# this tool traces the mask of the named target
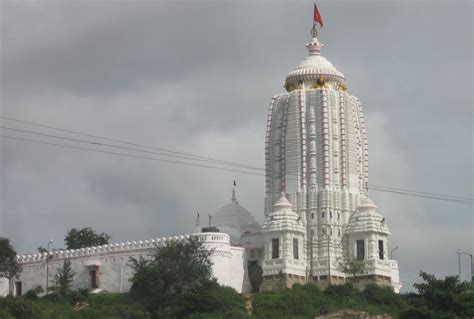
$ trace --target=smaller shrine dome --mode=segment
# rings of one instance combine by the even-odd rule
[[[283,230],[287,230],[300,232],[304,233],[306,229],[305,228],[305,222],[298,213],[293,210],[293,206],[287,199],[284,192],[274,206],[273,212],[267,215],[264,223],[262,227],[262,232],[279,232]]]
[[[346,231],[347,234],[354,233],[371,232],[380,233],[388,235],[390,234],[390,232],[384,218],[382,217],[377,208],[377,206],[369,199],[367,198],[362,200],[359,206],[357,207],[355,212],[351,215]]]
[[[212,220],[212,225],[217,227],[222,232],[228,233],[230,235],[232,243],[238,243],[242,234],[247,233],[257,233],[260,231],[261,227],[252,214],[236,200],[235,189],[232,192],[231,203],[224,206],[211,216]]]

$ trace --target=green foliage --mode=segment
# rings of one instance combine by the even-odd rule
[[[342,285],[331,285],[323,292],[316,286],[312,284],[300,285],[294,285],[292,289],[287,289],[276,292],[265,292],[254,295],[254,313],[256,318],[313,318],[321,313],[332,312],[343,309],[351,309],[365,311],[374,314],[380,314],[387,313],[396,316],[402,311],[407,308],[402,296],[394,293],[391,289],[370,285],[362,292],[355,288],[349,283]]]
[[[86,227],[81,229],[77,229],[73,228],[68,231],[65,240],[64,238],[67,249],[78,249],[87,247],[104,245],[109,244],[110,236],[104,233],[98,234],[90,227]]]
[[[359,294],[359,290],[353,287],[354,286],[350,283],[344,283],[346,284],[338,285],[329,285],[324,292],[325,295],[335,298],[340,298],[340,299],[348,297],[357,295]]]
[[[131,258],[130,265],[134,269],[134,274],[131,279],[132,285],[131,290],[131,294],[141,300],[145,303],[149,311],[153,313],[154,317],[172,317],[181,312],[183,307],[180,303],[183,299],[183,296],[194,296],[205,292],[208,287],[211,280],[212,269],[211,268],[212,264],[210,258],[211,251],[205,248],[201,242],[196,239],[191,239],[187,241],[171,241],[165,247],[161,247],[156,250],[152,256],[151,260],[147,261],[142,258],[138,260]]]
[[[343,273],[348,274],[346,275],[351,275],[355,284],[357,285],[358,281],[358,276],[359,274],[363,274],[364,271],[366,266],[366,262],[364,260],[352,259],[351,259],[339,265]]]
[[[5,314],[1,318],[9,318],[9,316],[16,319],[35,319],[40,318],[40,312],[37,306],[31,301],[22,297],[14,297],[10,296],[5,298],[0,298],[0,314],[2,314],[2,310]]]
[[[417,309],[411,309],[404,311],[400,314],[399,319],[430,319],[432,318],[430,314]]]
[[[434,275],[423,272],[419,272],[424,282],[414,284],[414,288],[418,290],[418,295],[412,295],[408,296],[408,302],[418,309],[423,314],[429,315],[433,318],[465,318],[474,316],[474,289],[472,284],[460,281],[458,276],[448,276],[443,279],[437,279]]]
[[[255,295],[253,305],[254,309],[254,313],[257,318],[312,318],[322,310],[327,303],[327,299],[317,286],[310,284],[304,285],[304,286],[296,284],[292,289],[286,289],[276,292],[264,292]]]
[[[16,259],[16,253],[11,244],[9,238],[0,237],[0,273],[3,273],[5,277],[10,279],[17,276],[21,270],[21,268]]]
[[[37,247],[37,249],[38,253],[42,254],[43,253],[48,252],[47,248],[42,247],[44,246],[41,246]]]
[[[32,289],[27,291],[24,296],[26,298],[31,300],[35,300],[38,299],[38,295],[43,293],[44,291],[44,289],[39,285],[36,286],[36,287]]]
[[[228,316],[227,314],[233,313],[232,318],[241,318],[246,317],[245,304],[244,297],[232,288],[219,286],[216,281],[209,281],[204,286],[202,290],[198,292],[192,292],[182,295],[178,303],[179,312],[177,314],[179,318],[187,317],[197,313],[218,314]]]
[[[88,300],[89,294],[89,289],[85,288],[81,288],[76,290],[71,290],[68,295],[68,298],[72,304],[75,304],[79,302],[85,302]]]
[[[362,293],[365,298],[368,302],[380,305],[383,305],[395,308],[402,308],[406,307],[406,303],[400,295],[395,293],[391,287],[381,287],[374,284],[369,284],[371,285],[367,285]]]
[[[67,258],[63,263],[62,267],[58,269],[54,277],[53,284],[48,290],[52,292],[57,294],[62,297],[65,297],[71,293],[71,285],[73,281],[74,273],[71,267],[71,263]]]

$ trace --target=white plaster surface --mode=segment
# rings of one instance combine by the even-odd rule
[[[213,250],[211,257],[213,275],[221,285],[229,286],[241,293],[244,287],[245,257],[245,248],[230,246],[229,235],[222,233],[199,233],[191,235],[178,236],[134,242],[120,243],[74,250],[50,252],[51,260],[47,263],[47,253],[41,254],[16,256],[22,267],[19,278],[14,281],[21,281],[23,293],[38,286],[46,288],[47,268],[49,273],[49,285],[51,285],[54,275],[66,259],[71,260],[71,266],[75,274],[73,281],[73,288],[91,288],[91,281],[90,270],[94,268],[98,269],[99,288],[104,291],[115,292],[128,292],[131,286],[130,279],[134,272],[128,264],[131,257],[138,259],[140,257],[149,258],[153,250],[164,245],[171,240],[185,240],[191,236],[195,236],[201,239],[206,247]],[[0,278],[0,289],[2,288],[3,278]]]

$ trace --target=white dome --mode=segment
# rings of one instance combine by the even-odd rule
[[[377,207],[371,200],[367,198],[362,200],[360,205],[359,205],[354,213],[350,217],[348,225],[346,229],[346,233],[374,232],[378,233],[387,234],[391,234],[386,224],[385,220],[378,211]]]
[[[235,200],[235,195],[233,195],[231,203],[219,209],[212,217],[212,225],[220,229],[220,231],[228,233],[231,235],[231,240],[235,243],[239,241],[241,234],[248,232],[252,233],[259,232],[261,228],[260,224],[255,219],[252,214]]]
[[[298,85],[300,81],[316,81],[321,77],[328,81],[334,81],[340,83],[344,83],[345,81],[344,75],[339,71],[324,57],[320,55],[320,51],[323,45],[319,43],[317,39],[313,38],[307,45],[310,55],[302,61],[287,75],[286,82],[288,84]]]
[[[292,71],[288,75],[286,79],[286,83],[292,83],[296,85],[300,81],[315,81],[322,77],[326,80],[335,81],[340,83],[344,83],[345,79],[343,74],[334,67],[325,57],[318,55],[312,55],[307,57]]]
[[[304,233],[306,229],[305,230],[304,222],[298,213],[293,210],[293,206],[286,198],[284,192],[278,201],[274,205],[274,211],[267,216],[264,223],[262,227],[262,232],[279,232],[283,230],[289,230]]]

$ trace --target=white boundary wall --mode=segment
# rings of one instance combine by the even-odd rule
[[[13,279],[14,283],[21,282],[21,294],[40,285],[45,290],[47,274],[46,267],[48,263],[49,285],[51,285],[55,274],[66,259],[71,260],[71,266],[75,274],[73,282],[73,288],[92,288],[92,278],[91,271],[96,269],[98,286],[100,290],[120,293],[129,291],[131,284],[129,280],[132,275],[132,270],[129,264],[130,257],[138,259],[139,257],[148,258],[154,249],[165,246],[167,242],[174,240],[183,241],[195,236],[204,242],[205,247],[213,250],[211,257],[213,264],[213,275],[221,285],[232,287],[240,293],[249,288],[244,288],[245,266],[245,248],[231,246],[229,235],[224,233],[199,233],[190,235],[184,235],[140,241],[125,242],[74,250],[50,251],[50,259],[47,264],[47,253],[30,255],[21,255],[16,256],[23,270],[17,279]],[[0,296],[5,295],[8,290],[2,287],[9,285],[0,281]],[[17,294],[17,284],[12,284],[13,294]],[[250,286],[246,283],[245,287]]]

